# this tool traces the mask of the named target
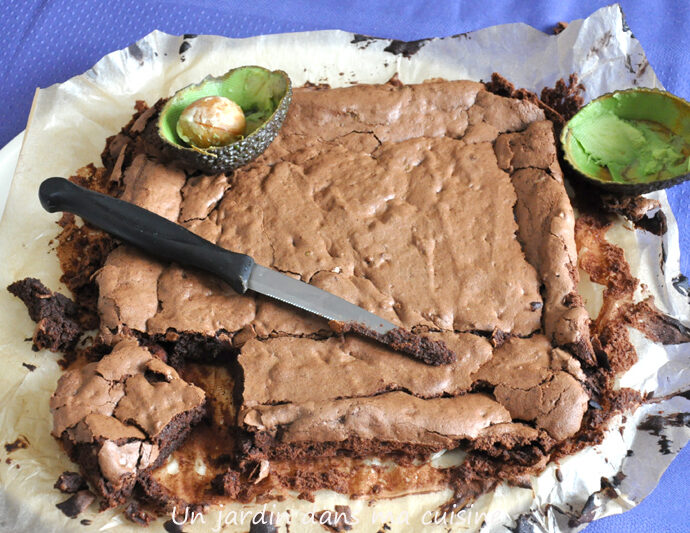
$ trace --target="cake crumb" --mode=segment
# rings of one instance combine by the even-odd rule
[[[142,510],[140,504],[136,501],[131,501],[127,506],[125,510],[125,514],[126,518],[135,523],[139,525],[146,526],[155,518],[152,515]]]
[[[32,340],[34,352],[44,348],[54,352],[65,352],[70,351],[74,348],[82,333],[82,328],[78,321],[79,311],[78,306],[69,298],[59,293],[52,292],[38,279],[28,277],[10,284],[7,289],[10,293],[22,300],[28,310],[30,318],[37,323]]]
[[[275,515],[269,512],[265,514],[262,512],[258,512],[252,519],[249,531],[249,533],[277,533],[277,519]]]
[[[58,478],[53,487],[64,493],[72,494],[87,488],[87,484],[80,474],[76,472],[64,471]]]
[[[241,489],[241,485],[240,474],[233,470],[229,469],[224,473],[219,474],[211,481],[211,485],[215,493],[235,499],[238,495]]]
[[[167,533],[183,533],[183,531],[180,525],[176,523],[171,519],[171,520],[166,521],[163,525],[163,527]]]
[[[554,27],[552,31],[554,35],[557,35],[564,31],[568,26],[568,22],[559,21]]]
[[[95,500],[95,496],[88,490],[81,490],[63,502],[56,504],[57,508],[70,518],[74,518],[82,512]]]
[[[556,110],[566,121],[573,117],[582,106],[584,102],[582,94],[585,90],[584,86],[579,80],[577,74],[571,72],[567,82],[562,78],[558,80],[553,88],[545,87],[541,90],[540,100],[549,107]]]
[[[24,436],[20,436],[11,443],[5,443],[4,447],[7,453],[11,453],[16,451],[22,449],[28,448],[29,444],[28,439]]]
[[[352,530],[353,519],[350,507],[345,505],[336,505],[334,511],[326,510],[320,511],[313,514],[313,519],[326,529],[337,533]]]

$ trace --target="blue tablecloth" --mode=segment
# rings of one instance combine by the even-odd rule
[[[557,22],[585,17],[609,2],[589,0],[565,0],[554,2],[543,0],[464,0],[453,1],[405,0],[323,0],[315,1],[298,0],[227,2],[211,0],[4,0],[0,5],[0,25],[3,42],[0,52],[3,112],[0,122],[0,147],[24,129],[35,88],[63,81],[86,70],[106,53],[125,47],[156,28],[172,34],[193,33],[245,37],[261,34],[326,29],[341,29],[374,36],[408,40],[451,35],[501,23],[523,22],[548,32]],[[667,89],[690,101],[690,3],[683,0],[621,0],[622,7],[632,31],[643,45],[652,66]],[[638,507],[623,515],[598,521],[586,528],[588,533],[619,532],[687,533],[690,529],[690,516],[685,505],[690,499],[690,490],[685,476],[690,468],[690,447],[686,447],[668,469],[656,490]],[[669,191],[669,199],[680,226],[682,256],[681,271],[690,276],[690,181]]]

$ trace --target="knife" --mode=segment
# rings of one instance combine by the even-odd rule
[[[382,318],[335,295],[266,267],[259,265],[248,255],[229,251],[206,240],[183,227],[143,208],[116,198],[84,188],[60,177],[52,177],[43,181],[39,189],[39,200],[47,212],[65,211],[75,214],[114,236],[160,258],[204,270],[226,281],[237,293],[245,294],[249,289],[328,319],[330,328],[339,333],[352,332],[369,337],[431,365],[447,364],[455,361],[455,354],[441,341],[435,341],[408,331]]]

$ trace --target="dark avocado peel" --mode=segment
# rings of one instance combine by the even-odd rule
[[[581,177],[603,189],[622,194],[640,194],[672,186],[690,178],[690,103],[667,92],[654,89],[639,88],[613,92],[595,99],[580,110],[564,127],[560,137],[565,159]]]
[[[251,161],[263,153],[276,136],[285,118],[292,96],[290,79],[285,72],[279,70],[271,71],[259,66],[244,66],[232,70],[219,77],[208,77],[199,83],[185,87],[174,94],[164,105],[156,122],[155,135],[157,143],[171,157],[182,161],[193,168],[210,173],[229,172]],[[240,106],[245,115],[246,127],[243,135],[236,141],[226,145],[201,148],[188,144],[178,136],[176,127],[183,110],[196,101],[207,96],[224,96]]]

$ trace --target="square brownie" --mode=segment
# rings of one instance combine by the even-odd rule
[[[205,393],[199,388],[182,380],[175,370],[133,340],[124,340],[115,345],[111,353],[100,360],[66,372],[61,377],[49,404],[53,415],[53,435],[61,441],[71,459],[79,465],[83,476],[102,499],[101,505],[103,509],[125,503],[132,495],[135,486],[157,467],[184,441],[192,426],[198,422],[205,413]]]

